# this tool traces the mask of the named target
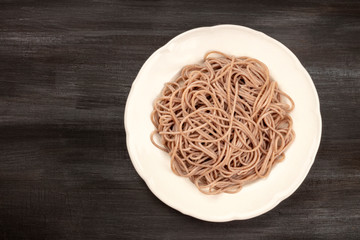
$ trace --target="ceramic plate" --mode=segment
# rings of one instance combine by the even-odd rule
[[[128,151],[135,169],[144,180],[151,191],[162,201],[171,207],[183,213],[203,220],[217,222],[248,219],[262,214],[270,210],[293,193],[302,183],[309,171],[314,161],[321,137],[321,120],[318,95],[311,78],[294,54],[281,43],[262,33],[245,27],[233,25],[219,25],[212,27],[204,27],[191,30],[177,36],[150,56],[142,67],[133,84],[127,102],[125,112],[125,123]],[[286,152],[286,157],[284,161],[275,165],[268,177],[244,186],[240,192],[233,194],[206,195],[200,192],[187,178],[180,177],[171,172],[169,155],[153,146],[150,140],[150,135],[154,128],[151,121],[150,116],[155,98],[159,95],[165,83],[175,78],[184,65],[200,63],[205,53],[214,49],[235,56],[247,56],[259,59],[268,66],[272,79],[278,82],[280,88],[292,97],[295,103],[295,109],[291,114],[294,123],[293,127],[296,134],[295,140]]]

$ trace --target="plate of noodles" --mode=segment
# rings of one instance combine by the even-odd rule
[[[270,210],[292,194],[304,180],[314,161],[321,137],[321,120],[319,100],[315,87],[310,76],[293,53],[281,43],[262,33],[245,27],[234,25],[216,25],[218,26],[197,28],[178,35],[150,56],[139,72],[133,84],[126,104],[125,115],[125,124],[128,151],[134,167],[152,192],[163,202],[182,213],[203,220],[217,222],[248,219],[262,214]]]

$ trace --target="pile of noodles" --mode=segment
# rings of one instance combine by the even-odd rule
[[[201,192],[206,194],[231,193],[238,192],[244,184],[254,180],[268,175],[275,163],[282,161],[285,157],[284,152],[294,139],[295,135],[292,129],[292,120],[288,113],[294,108],[294,103],[290,97],[279,89],[277,83],[270,79],[268,67],[258,60],[247,57],[235,57],[213,51],[205,55],[203,64],[185,66],[176,80],[166,83],[160,95],[155,101],[151,119],[156,128],[151,137],[153,144],[159,148],[169,153],[171,160],[171,169],[177,175],[189,178]],[[160,136],[161,144],[157,144],[154,140],[155,133]],[[284,97],[290,101],[290,105],[284,102]],[[219,57],[210,57],[215,55]]]

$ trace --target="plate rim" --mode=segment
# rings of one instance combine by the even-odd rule
[[[129,156],[132,163],[136,171],[146,184],[149,189],[157,198],[170,207],[186,215],[188,215],[201,220],[213,222],[226,222],[236,220],[245,220],[259,216],[273,209],[281,202],[292,195],[300,186],[307,176],[314,162],[320,145],[322,133],[322,122],[319,97],[314,83],[310,75],[293,52],[282,43],[264,33],[245,26],[230,24],[219,24],[219,25],[200,27],[188,30],[179,34],[174,37],[164,45],[151,54],[141,67],[132,84],[127,99],[124,112],[124,122],[126,137],[126,143]],[[171,49],[171,44],[185,35],[198,31],[215,29],[218,28],[235,28],[255,34],[272,42],[284,50],[292,59],[295,63],[295,67],[302,72],[310,84],[315,100],[313,107],[319,129],[312,148],[313,149],[310,155],[310,160],[307,165],[303,175],[299,176],[293,184],[291,184],[287,190],[279,192],[273,196],[271,200],[261,208],[254,211],[250,214],[237,215],[236,213],[230,216],[214,216],[210,218],[208,217],[205,218],[197,214],[175,206],[169,201],[159,196],[156,192],[151,176],[145,176],[145,172],[141,170],[141,167],[135,159],[134,151],[130,143],[131,135],[129,129],[129,120],[128,118],[129,106],[134,95],[134,87],[139,81],[141,73],[151,61],[155,57],[160,53],[165,50]]]

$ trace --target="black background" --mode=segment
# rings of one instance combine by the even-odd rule
[[[2,0],[0,6],[0,239],[253,239],[288,238],[359,239],[360,233],[360,129],[359,125],[360,65],[360,1],[207,1],[119,1],[109,0],[87,1],[50,1]],[[270,212],[250,220],[224,223],[209,223],[183,215],[162,203],[149,190],[132,166],[126,147],[123,119],[125,102],[132,83],[143,63],[156,50],[178,34],[193,28],[225,23],[243,25],[261,31],[282,42],[296,54],[312,77],[320,98],[323,126],[322,142],[315,162],[306,180],[294,194]]]

